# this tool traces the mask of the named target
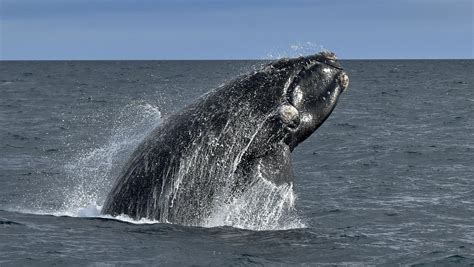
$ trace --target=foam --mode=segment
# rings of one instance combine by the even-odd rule
[[[88,206],[74,210],[60,210],[56,211],[52,210],[43,210],[17,209],[7,209],[7,211],[17,212],[21,213],[39,215],[48,215],[58,217],[88,218],[101,218],[115,220],[135,224],[153,224],[160,223],[159,221],[142,218],[137,220],[123,214],[122,215],[114,216],[105,214],[101,214],[102,206],[96,205],[88,205]]]

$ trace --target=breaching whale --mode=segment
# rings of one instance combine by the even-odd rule
[[[209,92],[179,112],[169,117],[155,129],[135,150],[119,175],[103,206],[102,213],[114,215],[124,214],[136,219],[144,218],[187,225],[201,225],[216,206],[228,202],[242,194],[258,179],[265,179],[277,185],[292,183],[291,153],[296,146],[307,138],[326,120],[333,110],[341,93],[348,87],[349,78],[332,52],[322,52],[311,56],[279,60],[263,67],[259,70],[237,78]]]

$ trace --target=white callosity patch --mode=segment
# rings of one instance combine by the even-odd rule
[[[301,122],[307,124],[311,123],[313,119],[312,115],[307,113],[306,113],[302,115],[301,118]]]
[[[286,95],[290,86],[293,81],[294,77],[295,78],[294,76],[290,76],[285,83],[283,90],[283,94]]]
[[[281,106],[280,105],[278,112],[281,119],[285,124],[290,124],[295,121],[299,117],[299,113],[297,109],[294,106],[286,104]]]
[[[344,72],[343,72],[340,77],[341,83],[341,84],[345,90],[349,85],[349,79],[348,75]]]
[[[330,74],[331,73],[331,69],[326,67],[327,68],[323,68],[322,71],[326,74]]]
[[[292,93],[292,100],[291,100],[293,105],[296,106],[300,106],[303,100],[303,93],[300,86],[299,85],[295,87]]]

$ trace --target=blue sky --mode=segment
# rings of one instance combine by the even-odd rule
[[[340,58],[352,59],[365,58],[371,59],[390,58],[473,58],[473,0],[399,0],[395,1],[373,0],[242,0],[238,1],[198,0],[154,0],[0,0],[0,59],[223,59],[256,59],[303,54],[318,52],[321,47],[336,52]]]

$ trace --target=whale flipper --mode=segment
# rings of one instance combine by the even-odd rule
[[[293,180],[294,176],[291,161],[291,152],[289,147],[285,144],[279,144],[272,149],[268,154],[258,160],[257,170],[262,177],[278,185],[285,183],[290,184]]]
[[[287,184],[292,183],[294,176],[291,161],[291,151],[287,144],[279,143],[281,144],[274,145],[265,155],[247,162],[238,167],[235,174],[238,178],[233,191],[240,191],[260,179],[264,179],[273,183],[276,185]]]

